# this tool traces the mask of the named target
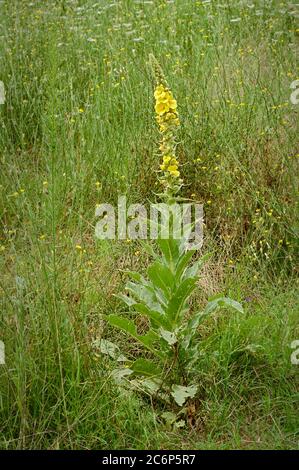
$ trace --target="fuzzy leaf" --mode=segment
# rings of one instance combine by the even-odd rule
[[[117,384],[121,384],[124,380],[127,377],[133,373],[133,372],[131,369],[127,368],[120,368],[112,371],[112,376],[115,381]]]
[[[162,290],[167,297],[169,297],[171,291],[174,286],[174,277],[172,273],[169,268],[165,265],[156,260],[148,269],[148,274],[150,279],[155,287],[157,287]]]
[[[163,239],[159,238],[157,241],[158,245],[164,256],[167,265],[174,267],[176,265],[179,255],[179,244],[177,240],[171,239]]]
[[[162,372],[160,368],[157,365],[150,361],[142,358],[138,358],[130,367],[134,372],[136,374],[145,376],[150,377],[156,376],[160,376]]]
[[[196,385],[192,385],[187,387],[179,385],[173,385],[171,394],[178,405],[181,406],[184,404],[187,398],[194,398],[195,395],[198,387]]]
[[[173,332],[165,330],[166,329],[160,328],[159,331],[159,333],[164,340],[170,345],[174,345],[177,341],[177,337],[176,336]]]
[[[123,355],[122,355],[118,346],[114,343],[108,340],[104,339],[94,341],[94,346],[99,347],[100,350],[102,354],[104,354],[108,355],[112,358],[117,360],[119,362],[123,362],[127,361],[127,358]]]
[[[180,314],[184,306],[186,301],[196,287],[196,279],[185,279],[180,285],[174,294],[169,302],[167,311],[167,315],[168,315],[173,319],[175,323],[178,321]]]
[[[210,313],[220,307],[230,307],[236,310],[241,313],[245,312],[244,311],[242,305],[238,302],[227,297],[223,297],[222,295],[218,295],[209,300],[204,312],[206,313]]]
[[[167,330],[171,330],[172,329],[172,325],[167,318],[165,314],[159,312],[154,310],[151,310],[147,305],[140,303],[136,303],[134,306],[134,310],[144,315],[145,315],[153,321],[157,328],[157,325],[162,327]]]
[[[209,253],[203,256],[194,263],[191,267],[187,268],[184,274],[184,279],[197,277],[198,276],[198,272],[199,270],[208,259],[210,258],[211,254]]]
[[[136,326],[133,321],[129,320],[125,318],[111,313],[108,317],[108,320],[111,325],[119,328],[126,332],[146,347],[150,351],[161,359],[164,359],[165,355],[160,351],[155,349],[153,345],[155,341],[159,340],[159,336],[153,330],[149,330],[145,335],[138,335],[137,331]]]
[[[192,257],[195,252],[195,250],[189,250],[180,256],[175,271],[175,275],[177,280],[180,280],[183,272],[184,272],[185,269]]]

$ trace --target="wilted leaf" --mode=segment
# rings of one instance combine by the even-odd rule
[[[127,358],[123,355],[122,355],[118,346],[114,343],[108,340],[104,339],[94,341],[94,346],[99,347],[100,350],[102,354],[104,354],[108,355],[112,358],[117,360],[119,362],[123,362],[127,361]]]
[[[177,337],[176,336],[173,332],[166,330],[162,328],[160,328],[159,331],[159,333],[164,340],[170,345],[174,345],[177,341]]]
[[[133,372],[131,369],[127,368],[120,368],[112,371],[112,376],[115,381],[117,384],[121,384],[125,378],[132,374]]]
[[[171,394],[178,405],[181,406],[184,404],[187,398],[194,398],[195,395],[198,387],[196,385],[192,385],[187,387],[179,385],[173,385]]]

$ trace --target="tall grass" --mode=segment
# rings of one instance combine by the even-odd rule
[[[298,444],[298,370],[290,362],[290,342],[298,337],[295,260],[298,225],[296,218],[296,174],[298,167],[296,143],[298,108],[290,103],[290,83],[296,79],[296,43],[295,6],[286,1],[256,2],[130,1],[91,1],[33,2],[6,0],[1,2],[0,78],[6,87],[6,104],[0,105],[1,209],[1,293],[0,336],[6,346],[6,366],[0,365],[0,447],[5,448],[41,448],[258,447],[295,448]],[[97,202],[115,202],[120,192],[136,203],[146,200],[152,193],[156,178],[152,169],[157,167],[156,143],[158,139],[153,118],[150,73],[146,62],[151,51],[161,62],[180,105],[182,123],[178,153],[186,186],[185,195],[205,203],[206,225],[204,249],[214,247],[216,254],[208,267],[194,302],[194,309],[219,287],[247,305],[245,316],[214,318],[202,331],[203,355],[198,367],[202,397],[184,430],[177,434],[160,419],[159,412],[135,396],[125,396],[110,380],[111,366],[91,347],[94,339],[111,334],[101,316],[121,310],[121,304],[111,295],[123,290],[122,268],[148,265],[136,243],[99,243],[94,240],[94,210]],[[129,354],[139,354],[129,347]]]

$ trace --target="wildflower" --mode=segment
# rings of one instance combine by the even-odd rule
[[[150,60],[154,73],[156,82],[156,86],[154,91],[155,103],[156,120],[158,124],[161,137],[159,148],[161,153],[162,161],[160,165],[160,170],[163,174],[160,178],[160,183],[164,186],[165,196],[171,199],[181,189],[182,181],[180,178],[179,163],[175,155],[176,145],[175,133],[180,123],[177,110],[177,103],[166,81],[162,69],[152,54]]]

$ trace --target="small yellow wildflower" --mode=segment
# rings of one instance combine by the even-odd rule
[[[171,156],[167,155],[164,155],[163,158],[163,162],[164,164],[168,164],[171,160]]]
[[[171,173],[176,171],[178,168],[178,166],[176,165],[172,165],[168,167],[167,170],[168,171]]]

